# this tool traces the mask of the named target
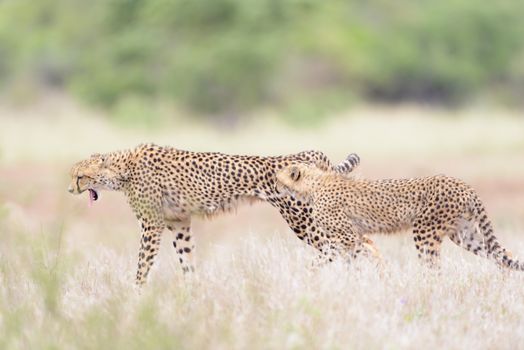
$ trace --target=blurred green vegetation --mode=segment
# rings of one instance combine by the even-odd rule
[[[296,0],[32,0],[2,0],[0,4],[0,80],[4,90],[23,95],[33,87],[59,88],[71,92],[89,104],[119,110],[138,105],[139,110],[152,103],[170,104],[199,115],[235,117],[253,109],[275,107],[293,119],[312,119],[347,105],[355,98],[388,101],[409,100],[453,104],[496,92],[505,103],[521,103],[524,86],[524,0],[501,0],[494,2],[480,0],[408,1],[365,0],[331,1]]]

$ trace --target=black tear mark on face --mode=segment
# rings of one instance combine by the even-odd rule
[[[77,176],[76,178],[76,182],[77,192],[80,193],[80,186],[79,182],[82,177],[83,176]]]

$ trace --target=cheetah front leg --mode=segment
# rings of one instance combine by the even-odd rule
[[[158,252],[160,245],[162,231],[164,230],[164,224],[159,220],[155,222],[146,222],[141,219],[141,225],[142,231],[140,244],[136,280],[136,285],[141,286],[146,282],[151,266],[153,265],[154,259]]]
[[[314,264],[316,266],[320,266],[333,261],[338,255],[350,260],[355,259],[360,257],[364,257],[375,262],[378,267],[383,268],[384,262],[382,255],[372,240],[365,235],[363,235],[359,240],[357,236],[355,240],[356,241],[346,242],[342,240],[335,242],[325,239],[320,240],[316,245],[316,247],[320,252],[319,256],[315,259]]]
[[[194,256],[195,246],[193,236],[191,232],[191,222],[190,218],[182,220],[172,220],[167,222],[167,228],[172,232],[174,236],[173,245],[178,255],[182,270],[185,273],[194,271]]]
[[[340,256],[349,261],[357,258],[363,256],[374,261],[379,268],[383,269],[383,260],[379,251],[372,240],[360,232],[358,228],[353,225],[351,218],[346,212],[327,207],[325,208],[317,208],[313,212],[313,217],[323,231],[318,240],[317,247],[325,257],[327,257],[329,262],[333,259],[328,256]]]
[[[354,256],[356,252],[355,249],[359,245],[360,239],[353,226],[347,219],[344,214],[336,210],[314,210],[312,214],[313,218],[318,224],[321,232],[314,237],[313,244],[321,252],[325,259],[331,261],[337,257],[349,258]]]
[[[384,261],[382,255],[371,239],[365,235],[363,235],[360,241],[355,250],[355,258],[361,255],[365,257],[369,258],[375,261],[378,266],[383,267]]]
[[[327,237],[329,231],[323,228],[322,225],[313,218],[313,203],[306,199],[300,199],[289,195],[272,200],[272,204],[278,207],[282,216],[300,240],[302,240],[320,251],[319,255],[313,265],[322,265],[333,260],[334,256],[341,253],[333,248],[333,244]],[[364,255],[372,258],[376,261],[378,265],[382,265],[382,258],[380,253],[371,239],[364,235],[360,239],[352,230],[352,228],[346,228],[341,230],[339,236],[345,237],[350,240],[351,244],[337,243],[337,246],[342,246],[345,252],[358,248],[356,255]],[[356,242],[362,239],[362,244],[357,247]],[[340,220],[346,220],[345,218]]]

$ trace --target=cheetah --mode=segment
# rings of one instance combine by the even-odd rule
[[[191,217],[195,215],[212,216],[219,213],[232,210],[241,202],[246,199],[267,201],[277,209],[297,236],[309,244],[313,243],[311,239],[318,231],[317,226],[310,217],[311,209],[308,203],[279,193],[276,188],[276,171],[286,166],[304,162],[335,173],[344,174],[350,173],[359,163],[357,154],[352,154],[337,166],[333,166],[323,153],[316,151],[308,151],[286,156],[263,157],[194,152],[150,144],[144,144],[132,149],[104,154],[95,154],[88,158],[75,164],[71,170],[70,193],[79,194],[88,190],[90,203],[98,199],[100,190],[120,191],[124,193],[139,222],[141,234],[136,281],[137,285],[143,285],[159,249],[162,231],[166,228],[174,234],[173,244],[184,272],[194,270],[193,254],[195,249],[191,226]],[[373,249],[371,240],[367,248]]]
[[[313,238],[313,243],[319,250],[327,252],[332,255],[354,257],[355,251],[363,243],[363,234],[382,233],[393,233],[411,228],[419,259],[430,266],[438,267],[440,260],[440,249],[443,238],[447,236],[457,245],[477,255],[483,256],[496,262],[499,266],[515,270],[524,270],[524,263],[514,259],[509,251],[501,246],[494,234],[492,224],[487,215],[485,207],[474,189],[462,181],[454,178],[442,175],[410,179],[379,180],[373,181],[340,176],[334,172],[315,168],[305,164],[294,164],[277,171],[277,186],[283,191],[308,201],[312,208],[312,217],[321,230]]]

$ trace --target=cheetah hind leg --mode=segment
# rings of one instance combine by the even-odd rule
[[[512,257],[512,253],[501,246],[493,233],[492,225],[483,211],[479,220],[475,220],[473,214],[463,215],[450,230],[450,236],[451,241],[468,251],[472,252],[476,255],[484,257],[495,261],[498,267],[519,270],[523,270],[523,265]]]
[[[419,259],[427,266],[431,268],[438,269],[440,268],[440,252],[442,239],[445,234],[445,231],[442,226],[435,225],[432,221],[429,216],[418,220],[416,220],[413,226],[413,237],[418,254]]]
[[[487,257],[488,252],[486,240],[481,235],[479,231],[478,226],[471,218],[463,216],[459,218],[453,226],[449,230],[449,239],[458,246],[478,256]]]
[[[186,220],[177,221],[173,220],[167,222],[167,228],[172,232],[174,236],[173,245],[177,253],[182,269],[183,273],[193,272],[195,268],[194,267],[194,258],[195,246],[193,236],[191,230],[191,219],[184,219]]]

